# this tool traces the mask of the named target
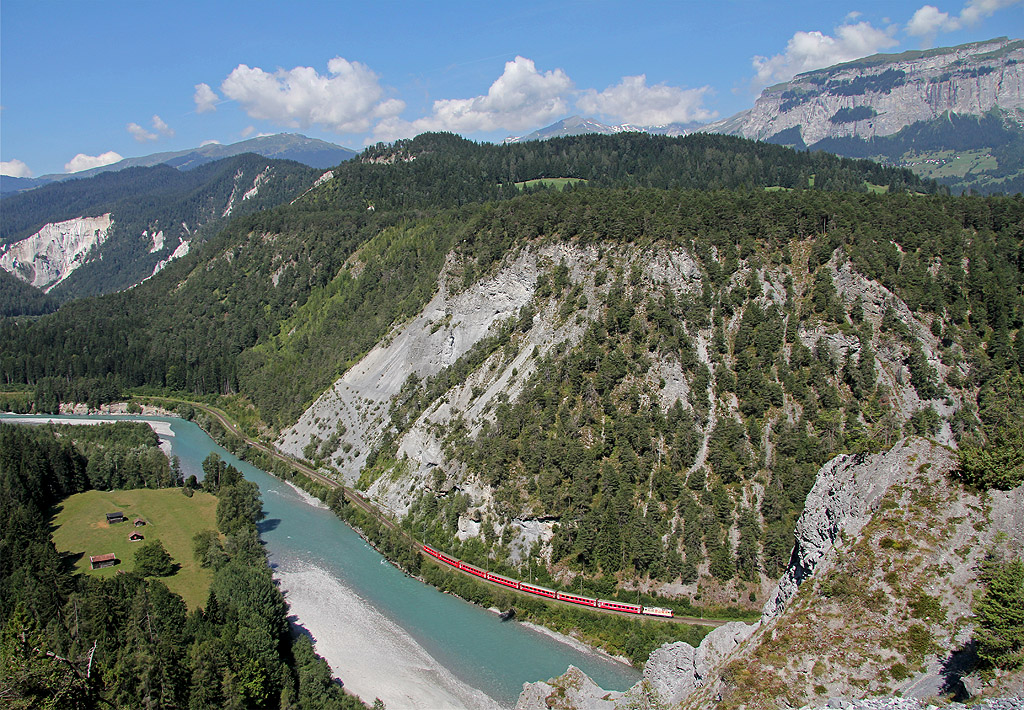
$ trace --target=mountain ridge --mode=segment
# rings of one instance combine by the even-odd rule
[[[73,173],[50,174],[35,178],[13,178],[0,175],[0,194],[8,194],[36,188],[49,183],[88,178],[107,172],[117,172],[130,167],[151,167],[163,164],[182,170],[190,170],[207,163],[246,153],[253,153],[266,158],[292,160],[314,168],[328,169],[357,155],[356,151],[317,139],[312,139],[300,134],[283,133],[267,136],[259,136],[230,144],[214,143],[192,148],[124,159],[115,163]]]
[[[162,162],[152,167],[133,167],[72,181],[51,183],[31,191],[2,198],[4,221],[0,230],[0,268],[63,299],[127,288],[150,276],[188,251],[190,241],[205,238],[233,214],[243,214],[297,198],[321,177],[320,171],[294,162],[269,159],[253,154],[243,154],[195,166],[185,173]],[[63,234],[77,234],[84,229],[92,236],[80,236],[72,250]],[[101,215],[106,215],[102,231],[92,224]]]

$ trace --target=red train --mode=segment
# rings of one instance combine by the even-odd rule
[[[447,564],[486,580],[524,592],[590,607],[636,614],[642,614],[663,617],[673,617],[673,610],[657,607],[652,607],[600,599],[596,599],[555,590],[501,576],[459,560],[426,545],[422,545],[423,552]]]

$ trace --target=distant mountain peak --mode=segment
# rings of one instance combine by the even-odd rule
[[[605,124],[594,118],[574,115],[532,132],[524,136],[511,136],[505,139],[504,143],[514,143],[535,140],[545,140],[557,137],[590,134],[608,135],[625,132],[639,132],[657,135],[680,136],[690,134],[704,125],[698,122],[682,123],[674,123],[652,126],[645,126],[627,123],[619,124]]]
[[[32,180],[4,177],[0,182],[0,193],[7,194],[34,188],[53,182],[92,177],[105,172],[114,172],[133,167],[150,167],[163,164],[182,170],[188,170],[213,161],[246,153],[253,153],[266,158],[292,160],[317,169],[329,169],[356,156],[357,151],[320,140],[293,133],[282,133],[266,136],[258,136],[231,144],[209,143],[193,148],[124,159],[116,163],[70,174],[49,174]]]

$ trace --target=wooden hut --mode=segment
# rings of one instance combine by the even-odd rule
[[[117,563],[117,559],[115,553],[107,553],[99,555],[90,556],[90,561],[91,569],[98,569],[115,565]]]
[[[106,519],[109,524],[124,522],[126,519],[123,512],[118,511],[118,512],[106,513]]]
[[[133,531],[128,537],[129,541],[140,541],[144,539],[144,537],[139,531]]]
[[[141,518],[138,518],[134,519],[133,523],[135,527],[145,526],[147,524],[145,520]]]

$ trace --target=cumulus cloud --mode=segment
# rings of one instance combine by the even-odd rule
[[[560,69],[544,72],[538,71],[533,60],[519,56],[506,63],[502,75],[491,84],[487,94],[465,99],[445,99],[434,102],[431,115],[411,122],[400,120],[396,116],[382,120],[375,128],[375,137],[380,140],[392,140],[417,134],[426,131],[449,131],[463,133],[487,132],[501,129],[517,131],[533,127],[564,115],[568,110],[567,96],[573,87],[572,80]]]
[[[969,0],[966,4],[960,16],[961,21],[966,25],[970,26],[975,24],[981,20],[990,16],[999,10],[1018,4],[1022,0]]]
[[[219,145],[222,143],[216,139],[209,139],[201,142],[200,147],[211,145]]]
[[[956,28],[959,23],[948,14],[931,5],[924,5],[916,11],[906,26],[906,31],[912,36],[933,38],[940,31],[948,31]]]
[[[73,173],[94,168],[112,164],[123,160],[123,157],[114,151],[109,151],[96,156],[91,156],[80,153],[70,160],[64,167],[66,173]]]
[[[854,24],[844,24],[834,29],[835,37],[818,31],[796,32],[787,44],[785,52],[771,57],[755,56],[751,62],[756,74],[753,83],[755,89],[771,84],[788,80],[797,74],[866,56],[899,44],[892,36],[892,30],[883,30],[873,26],[868,22],[864,21]]]
[[[154,133],[148,131],[137,123],[131,122],[126,127],[128,131],[137,142],[149,142],[157,140],[158,136]]]
[[[152,118],[152,124],[155,130],[156,130],[161,134],[167,137],[172,137],[175,135],[175,131],[164,122],[159,115],[154,115]]]
[[[712,119],[716,114],[702,106],[703,98],[710,90],[709,86],[693,89],[684,89],[667,85],[663,83],[647,87],[645,75],[624,77],[618,85],[611,86],[599,93],[593,89],[585,90],[577,102],[577,107],[585,113],[613,117],[617,120],[638,125],[662,125],[670,123]]]
[[[272,73],[240,63],[223,82],[220,88],[224,95],[236,101],[250,117],[270,121],[283,126],[307,128],[315,124],[338,133],[358,133],[367,131],[374,121],[397,116],[406,107],[402,101],[385,97],[377,75],[365,65],[336,56],[328,62],[328,74],[322,75],[311,67],[296,67],[290,70],[280,69]]]
[[[219,97],[211,88],[208,84],[205,83],[195,84],[195,92],[193,97],[196,107],[196,113],[204,113],[216,111],[216,105],[219,101]]]
[[[1002,9],[1018,3],[1022,0],[968,0],[959,16],[952,16],[931,5],[924,5],[915,12],[905,29],[909,35],[921,38],[923,46],[931,46],[938,34],[957,30],[974,25]]]
[[[23,161],[16,159],[8,161],[0,161],[0,175],[13,177],[26,178],[30,178],[34,175],[27,165]]]

